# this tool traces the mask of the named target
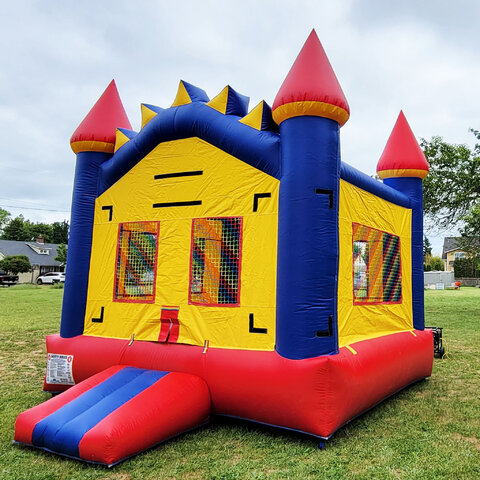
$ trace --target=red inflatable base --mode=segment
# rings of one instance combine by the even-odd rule
[[[341,348],[338,354],[302,360],[291,360],[281,357],[275,352],[249,351],[209,348],[204,354],[202,347],[174,344],[134,341],[84,336],[65,338],[55,335],[47,336],[47,353],[73,356],[73,376],[76,384],[113,365],[130,365],[140,368],[183,372],[197,375],[205,380],[210,391],[213,414],[228,415],[303,432],[327,439],[340,427],[356,416],[408,385],[431,375],[433,360],[433,339],[431,330],[398,333],[352,344],[355,353],[346,348]],[[44,389],[49,392],[68,388],[46,383]]]

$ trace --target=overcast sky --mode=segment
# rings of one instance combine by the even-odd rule
[[[115,79],[127,113],[135,130],[140,127],[140,103],[149,103],[163,107],[171,106],[180,78],[205,89],[212,99],[227,83],[241,93],[250,96],[252,109],[262,98],[271,105],[282,82],[312,28],[316,30],[350,105],[351,117],[341,131],[342,160],[371,175],[401,108],[418,139],[441,135],[447,142],[473,144],[474,138],[468,128],[480,129],[480,33],[480,1],[441,0],[389,2],[384,0],[290,1],[162,1],[22,0],[2,3],[0,22],[1,61],[0,74],[0,207],[35,221],[61,221],[69,217],[75,158],[69,146],[70,136],[111,80]],[[441,247],[441,239],[435,237],[432,242],[438,253]]]

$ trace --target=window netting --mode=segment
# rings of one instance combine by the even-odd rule
[[[115,300],[126,301],[149,302],[154,301],[158,234],[159,222],[133,222],[120,224],[119,229],[114,296]]]
[[[193,220],[192,231],[192,243],[189,299],[190,303],[209,305],[239,305],[239,299],[241,250],[241,239],[242,221],[241,217],[231,217],[227,218],[201,218]]]
[[[400,303],[402,298],[401,283],[400,237],[353,222],[353,283],[354,303],[370,304],[375,303]]]

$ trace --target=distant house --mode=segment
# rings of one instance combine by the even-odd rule
[[[454,260],[464,258],[467,256],[466,252],[459,247],[458,244],[459,237],[445,237],[444,240],[442,256],[445,266],[445,271],[453,271],[453,266]]]
[[[24,273],[19,274],[19,283],[34,283],[39,275],[53,271],[65,271],[65,265],[55,260],[57,253],[58,244],[45,243],[44,238],[40,236],[36,241],[29,242],[6,240],[0,240],[0,260],[7,256],[20,255],[24,255],[28,257],[32,266],[32,272]]]

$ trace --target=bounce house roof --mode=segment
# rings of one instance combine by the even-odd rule
[[[120,99],[116,85],[113,79],[104,92],[72,135],[70,142],[72,149],[75,153],[86,151],[92,151],[113,153],[116,141],[116,128],[120,128],[131,129],[132,127]]]
[[[418,177],[423,179],[428,174],[429,168],[427,161],[405,117],[403,111],[401,111],[377,165],[377,173],[381,178],[398,177]]]
[[[341,126],[347,122],[350,113],[348,103],[336,76],[315,31],[313,29],[279,90],[272,107],[274,120],[279,124],[289,118],[306,115],[325,117],[337,121]]]

